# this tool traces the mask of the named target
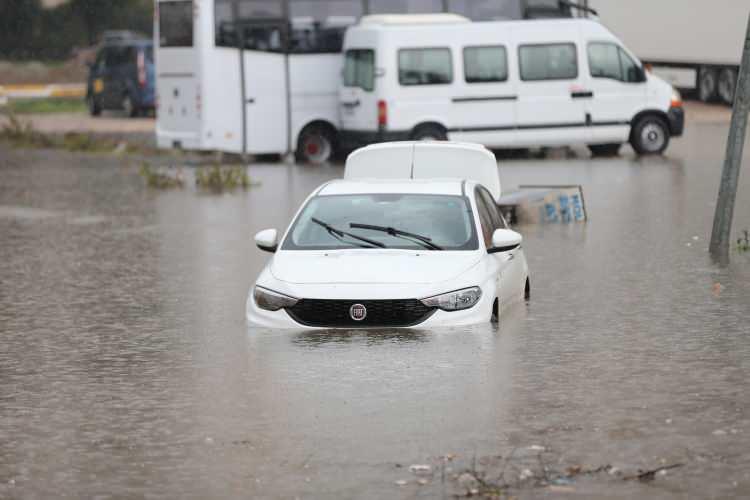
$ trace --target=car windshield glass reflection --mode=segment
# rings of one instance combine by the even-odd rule
[[[294,223],[282,247],[285,250],[311,250],[352,248],[354,241],[364,242],[362,246],[382,245],[388,248],[429,250],[475,250],[479,247],[470,207],[467,199],[461,196],[417,194],[358,194],[318,196],[310,200]],[[350,237],[343,240],[332,236],[330,227],[341,233],[344,228]],[[386,230],[372,230],[380,226]],[[326,221],[324,226],[316,221]],[[399,231],[387,231],[395,227]]]

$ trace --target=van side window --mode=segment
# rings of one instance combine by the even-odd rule
[[[344,61],[343,84],[346,87],[358,87],[366,91],[370,91],[374,90],[374,51],[370,49],[353,49],[345,51]]]
[[[519,46],[519,55],[520,73],[522,81],[558,80],[575,79],[578,75],[578,69],[576,47],[575,43],[560,43],[558,44],[545,44],[523,45]]]
[[[450,48],[428,48],[426,49],[401,49],[398,54],[399,82],[403,86],[420,85],[445,84],[451,83],[453,79],[453,69]]]
[[[502,82],[508,79],[507,54],[505,47],[501,46],[475,46],[471,47],[464,47],[463,52],[464,75],[466,83]]]

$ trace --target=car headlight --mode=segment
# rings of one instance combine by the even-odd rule
[[[259,308],[270,311],[276,311],[285,308],[294,306],[299,300],[299,299],[272,291],[272,290],[258,286],[255,286],[253,294],[255,302]]]
[[[470,308],[477,304],[482,296],[482,292],[480,287],[471,287],[455,291],[422,299],[420,302],[426,306],[431,307],[435,307],[445,311],[456,311]]]

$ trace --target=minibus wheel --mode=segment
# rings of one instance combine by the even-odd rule
[[[588,147],[594,157],[609,157],[618,156],[621,145],[622,144],[616,143],[610,144],[601,144],[589,145]]]
[[[425,140],[443,141],[447,140],[447,135],[445,130],[440,126],[432,124],[423,124],[425,125],[420,125],[415,128],[412,134],[412,140],[418,141]]]
[[[313,125],[304,129],[300,135],[295,156],[296,161],[303,163],[307,163],[317,165],[325,163],[332,157],[334,150],[334,143],[333,134],[326,127],[318,125]]]
[[[669,144],[670,136],[669,128],[665,120],[658,116],[652,114],[641,117],[635,124],[631,133],[631,145],[638,155],[658,155],[663,153]]]

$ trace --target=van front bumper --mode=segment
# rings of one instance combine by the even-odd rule
[[[410,131],[372,130],[341,130],[339,135],[340,145],[344,150],[355,149],[360,147],[375,143],[410,140]]]
[[[678,137],[683,135],[684,129],[685,115],[683,107],[670,107],[667,115],[669,123],[670,133],[671,137]]]

